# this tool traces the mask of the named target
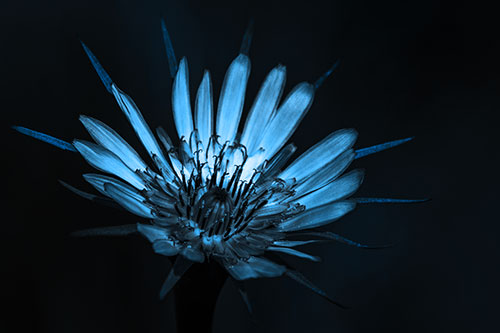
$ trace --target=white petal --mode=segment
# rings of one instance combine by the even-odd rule
[[[220,137],[219,143],[223,144],[227,141],[232,142],[236,135],[243,107],[243,106],[247,83],[250,71],[250,60],[246,55],[240,54],[231,64],[228,69],[223,84],[219,101],[216,125],[217,133]]]
[[[144,203],[144,198],[132,188],[127,186],[119,186],[115,184],[105,183],[104,188],[108,196],[112,198],[123,207],[131,212],[136,215],[147,218],[153,218],[155,217],[152,213],[150,206]]]
[[[302,197],[294,200],[309,209],[323,205],[334,201],[343,199],[350,196],[358,189],[362,182],[364,175],[363,170],[357,169],[326,185],[321,188]]]
[[[281,97],[285,83],[286,77],[286,68],[280,64],[269,73],[261,87],[247,118],[246,122],[240,143],[246,147],[249,155],[252,155],[258,149],[257,145],[261,142],[263,133],[277,106]]]
[[[304,211],[304,212],[279,225],[278,230],[287,232],[308,229],[322,226],[330,223],[338,219],[354,209],[356,204],[352,201],[342,201],[331,204]]]
[[[144,171],[147,167],[146,165],[135,151],[123,138],[107,125],[96,119],[82,115],[81,114],[80,120],[86,128],[89,133],[96,142],[119,157],[131,170],[139,170]]]
[[[175,124],[180,138],[185,137],[188,141],[193,130],[193,125],[190,100],[189,86],[188,67],[186,58],[182,58],[173,84],[172,95],[172,104]]]
[[[276,112],[276,115],[273,117],[265,130],[264,135],[259,146],[264,148],[266,159],[270,159],[287,141],[296,129],[308,110],[312,102],[314,94],[314,89],[312,85],[306,82],[302,82],[296,86]]]
[[[353,145],[357,137],[357,132],[353,129],[342,129],[332,133],[315,145],[309,149],[299,157],[286,169],[277,177],[284,179],[295,178],[299,181],[311,175],[322,168],[338,156]]]
[[[199,137],[204,147],[208,147],[209,140],[213,133],[213,114],[212,93],[212,89],[209,71],[205,71],[203,78],[198,90],[196,99],[195,110],[195,126],[198,131]]]
[[[127,117],[133,128],[149,154],[158,165],[167,175],[171,176],[173,172],[169,166],[158,143],[139,110],[131,98],[120,90],[114,83],[111,88],[114,95],[120,107]]]
[[[73,144],[75,147],[90,165],[101,171],[115,175],[127,182],[138,189],[144,189],[144,185],[140,177],[129,168],[114,154],[108,150],[96,144],[81,140],[74,140]]]

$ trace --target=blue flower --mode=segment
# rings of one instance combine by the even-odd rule
[[[318,262],[321,258],[297,249],[302,245],[331,240],[361,247],[368,247],[330,232],[319,232],[314,229],[332,223],[352,211],[358,203],[383,202],[414,202],[410,200],[370,198],[351,198],[363,181],[364,172],[359,169],[347,171],[354,159],[401,144],[409,138],[358,150],[353,149],[358,133],[353,129],[341,129],[333,132],[297,158],[291,158],[297,147],[287,142],[311,107],[315,91],[334,68],[330,70],[314,84],[300,82],[283,98],[286,68],[279,64],[267,75],[245,121],[242,132],[238,133],[250,71],[248,52],[250,33],[246,34],[241,52],[229,66],[225,76],[217,108],[214,108],[210,72],[205,72],[192,106],[189,85],[188,64],[185,57],[177,64],[168,34],[162,24],[170,67],[173,76],[172,109],[180,145],[176,146],[161,127],[153,133],[136,104],[111,79],[88,48],[82,45],[108,91],[113,95],[152,160],[148,163],[114,130],[99,120],[83,115],[79,118],[95,142],[76,139],[72,144],[23,127],[15,129],[67,150],[77,151],[89,164],[102,173],[83,174],[84,178],[104,197],[86,193],[64,183],[71,190],[91,200],[117,204],[142,219],[139,224],[86,230],[79,235],[104,234],[128,234],[137,231],[150,241],[155,252],[165,256],[177,256],[175,263],[161,290],[161,297],[165,296],[192,263],[200,263],[209,259],[218,261],[235,280],[287,275],[327,298],[326,294],[293,269],[268,257],[268,253],[280,253]]]

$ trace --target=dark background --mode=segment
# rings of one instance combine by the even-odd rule
[[[14,132],[9,127],[17,123],[68,140],[89,137],[78,120],[79,113],[95,117],[112,126],[138,148],[139,142],[113,99],[103,87],[80,46],[80,38],[94,51],[117,84],[133,97],[152,127],[162,124],[171,135],[175,133],[170,105],[171,81],[160,32],[160,16],[165,18],[178,57],[188,56],[192,94],[206,68],[210,69],[218,93],[226,68],[237,53],[249,17],[255,18],[255,34],[251,50],[252,68],[246,101],[252,100],[267,72],[278,63],[288,66],[287,90],[304,79],[312,82],[338,58],[342,66],[318,91],[312,108],[292,138],[300,153],[335,129],[354,126],[360,133],[357,148],[415,135],[412,143],[355,161],[355,166],[367,169],[367,177],[358,195],[406,198],[432,198],[431,202],[415,205],[364,205],[331,227],[335,232],[368,244],[399,242],[396,247],[384,250],[363,250],[339,244],[323,244],[304,248],[324,258],[321,264],[297,261],[303,272],[336,299],[353,307],[343,311],[286,278],[256,280],[249,283],[250,296],[254,304],[256,328],[231,282],[223,289],[215,315],[214,332],[391,332],[496,331],[499,299],[498,139],[498,94],[497,37],[493,32],[496,12],[475,2],[449,1],[306,1],[265,1],[1,1],[1,89],[4,183],[2,238],[2,279],[3,325],[16,328],[7,331],[54,332],[172,332],[174,328],[173,297],[162,303],[156,299],[159,288],[170,267],[168,261],[152,252],[149,243],[138,237],[118,239],[73,239],[68,234],[77,229],[137,222],[134,216],[88,202],[63,189],[57,182],[58,178],[90,191],[80,174],[93,171],[77,154],[60,150]]]

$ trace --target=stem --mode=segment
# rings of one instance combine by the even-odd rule
[[[218,263],[212,262],[210,263],[196,264],[191,267],[178,282],[174,288],[175,306],[176,324],[178,333],[194,332],[212,332],[213,317],[218,297],[221,290],[227,277],[227,273]]]

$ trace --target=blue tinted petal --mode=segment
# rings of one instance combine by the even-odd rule
[[[75,152],[77,151],[72,144],[43,133],[32,130],[24,127],[18,126],[12,126],[13,129],[21,133],[32,137],[39,140],[50,144],[64,150],[67,150]]]
[[[286,67],[279,65],[269,73],[261,87],[247,118],[240,142],[240,143],[246,147],[249,155],[252,156],[259,147],[257,145],[261,142],[263,134],[279,102],[284,88],[286,77]]]
[[[295,178],[299,181],[310,176],[332,161],[338,156],[352,146],[356,140],[357,136],[357,132],[353,129],[342,129],[332,133],[315,145],[309,149],[299,157],[286,169],[278,176],[283,179]]]
[[[166,230],[166,229],[152,225],[137,223],[137,230],[152,243],[163,240],[168,240],[168,234]]]
[[[220,141],[223,145],[227,141],[233,142],[236,135],[243,107],[247,83],[250,71],[250,60],[246,55],[240,54],[230,65],[225,76],[219,100],[216,124],[217,133],[220,137]]]
[[[397,146],[412,140],[415,137],[410,137],[404,139],[396,140],[373,146],[356,150],[356,159],[369,155]]]
[[[80,237],[103,236],[124,236],[135,233],[137,232],[137,228],[135,224],[124,225],[107,227],[94,228],[76,231],[71,233],[71,236]]]
[[[170,74],[172,78],[174,78],[177,72],[177,62],[171,40],[167,30],[166,27],[164,20],[162,18],[161,22],[161,26],[163,39],[166,51]]]
[[[152,214],[152,208],[144,202],[145,200],[136,190],[131,187],[123,185],[119,186],[117,184],[105,183],[104,188],[108,196],[112,198],[123,207],[132,213],[139,216],[146,218],[152,218],[156,217]]]
[[[349,149],[343,153],[321,169],[317,171],[309,177],[305,179],[302,183],[295,188],[297,195],[303,195],[307,193],[311,192],[317,189],[334,180],[343,173],[354,159],[354,151],[351,149]]]
[[[235,265],[225,265],[226,269],[231,275],[231,276],[237,280],[244,280],[252,278],[269,277],[274,277],[281,276],[287,269],[283,266],[275,263],[267,259],[258,257],[250,257],[247,261],[241,260]]]
[[[95,56],[86,45],[82,42],[81,43],[81,44],[83,48],[90,60],[99,77],[108,91],[108,92],[112,93],[111,88],[111,87],[113,83],[111,79],[107,73],[103,68]]]
[[[174,119],[179,138],[185,137],[188,141],[193,130],[193,124],[190,99],[189,86],[188,66],[186,58],[182,58],[173,84],[172,93],[172,104]]]
[[[278,230],[288,232],[319,227],[330,223],[340,218],[355,208],[356,203],[352,201],[340,201],[342,202],[337,202],[327,205],[307,210],[277,226]]]
[[[342,308],[348,308],[343,305],[335,301],[328,296],[325,291],[324,291],[315,285],[300,273],[300,272],[293,270],[288,269],[285,273],[286,275],[287,276],[291,278],[297,282],[308,288],[317,294],[321,296],[327,300],[331,303],[336,305]]]
[[[163,300],[169,292],[175,285],[185,272],[192,266],[192,262],[188,260],[181,256],[177,256],[174,264],[162,286],[160,291],[159,298]]]
[[[363,170],[352,170],[347,174],[315,191],[294,200],[309,209],[323,205],[334,201],[343,199],[350,196],[358,189],[362,182],[364,175]]]
[[[147,167],[146,165],[132,147],[120,136],[112,129],[102,122],[96,119],[82,115],[81,114],[80,120],[86,128],[94,140],[99,144],[116,155],[132,170],[138,170],[145,171]]]
[[[174,245],[173,241],[167,240],[158,240],[153,243],[153,249],[155,253],[160,254],[166,256],[171,256],[176,255],[179,253],[179,249]]]
[[[199,138],[202,142],[204,149],[208,148],[209,140],[213,133],[213,113],[212,92],[212,88],[210,76],[209,72],[205,71],[203,78],[198,90],[196,99],[195,110],[195,126],[198,131]]]
[[[356,202],[359,203],[363,204],[376,203],[399,203],[403,204],[416,203],[420,203],[429,201],[431,199],[404,199],[384,198],[355,198]]]
[[[76,140],[72,143],[75,147],[90,165],[101,171],[115,175],[126,181],[133,186],[139,189],[143,189],[145,187],[140,177],[129,168],[114,154],[108,150],[98,145],[82,140]]]
[[[173,177],[173,172],[168,164],[158,143],[138,108],[130,97],[122,92],[114,83],[112,86],[112,92],[120,107],[127,117],[133,128],[149,154],[156,163],[160,165],[157,166],[162,169],[166,175]]]
[[[293,249],[285,247],[274,247],[272,246],[267,248],[268,251],[280,252],[288,254],[294,256],[310,260],[316,262],[320,262],[321,260],[319,257],[310,255],[306,253]]]
[[[314,95],[314,89],[312,85],[303,81],[293,89],[279,108],[274,116],[266,128],[262,139],[259,146],[265,148],[265,158],[270,159],[286,142],[294,132],[309,109],[312,103]]]

